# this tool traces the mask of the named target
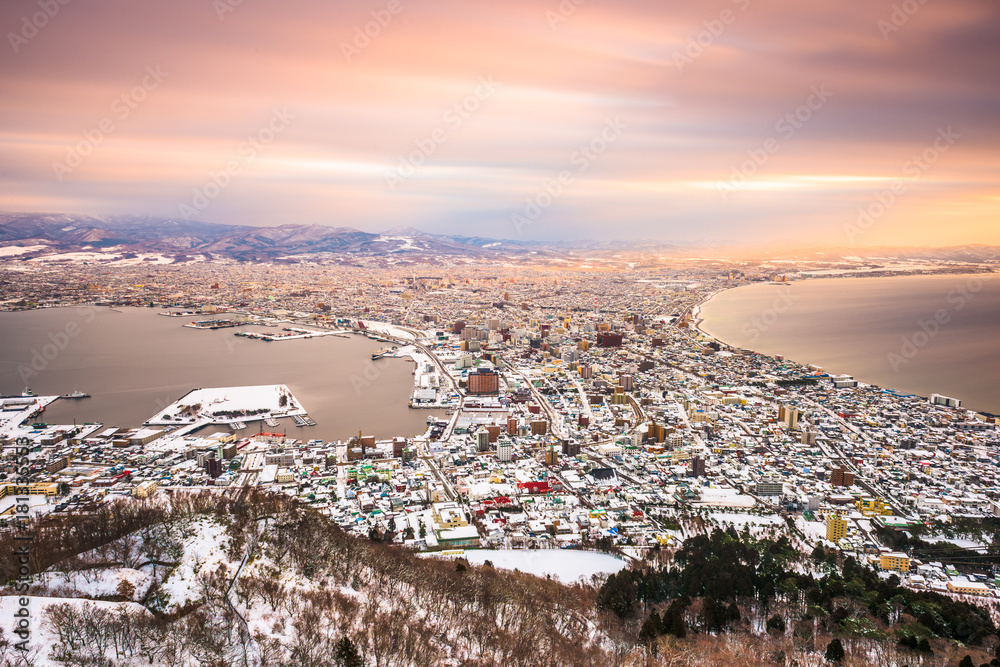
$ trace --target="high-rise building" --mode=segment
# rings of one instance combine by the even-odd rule
[[[212,479],[218,478],[223,473],[223,462],[219,459],[213,457],[206,460],[206,470]]]
[[[497,456],[500,461],[511,461],[513,456],[513,442],[508,438],[502,438],[498,440],[497,447]]]
[[[607,333],[599,333],[597,336],[597,343],[598,347],[606,348],[611,347],[621,347],[622,345],[623,339],[621,334]]]
[[[555,447],[556,446],[549,446],[545,451],[545,465],[550,466],[554,466],[558,464],[559,460],[559,454]]]
[[[854,474],[848,471],[842,466],[832,470],[830,481],[833,486],[846,487],[852,486],[854,482]]]
[[[401,437],[394,437],[392,446],[393,450],[393,457],[398,458],[402,457],[406,444],[406,439]]]
[[[796,429],[798,426],[798,422],[802,415],[801,411],[797,408],[793,406],[779,406],[778,420],[787,425],[791,429]]]
[[[688,477],[705,477],[705,460],[699,456],[697,456],[690,460],[688,473]]]
[[[826,520],[826,539],[836,544],[840,540],[846,538],[847,521],[841,517],[834,514],[829,514]]]
[[[468,375],[468,393],[471,395],[494,395],[499,393],[499,374],[494,370],[483,369]]]

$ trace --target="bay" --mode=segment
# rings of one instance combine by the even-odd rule
[[[62,395],[78,390],[91,394],[91,399],[59,400],[48,407],[41,419],[48,423],[101,422],[109,426],[135,427],[193,388],[272,384],[286,384],[317,423],[315,427],[295,427],[290,419],[279,420],[280,426],[274,429],[300,439],[345,439],[359,432],[381,438],[424,433],[428,411],[408,408],[414,364],[410,360],[392,358],[371,362],[371,354],[385,345],[359,335],[335,336],[272,342],[235,337],[235,331],[277,332],[279,328],[252,326],[214,330],[197,330],[181,326],[194,319],[207,319],[214,316],[160,317],[157,309],[69,307],[0,313],[0,394],[19,394],[26,386],[39,395]],[[259,430],[259,424],[249,424],[245,434]]]
[[[787,284],[757,284],[724,291],[701,306],[702,330],[732,345],[823,367],[826,372],[853,375],[861,381],[924,396],[937,393],[962,399],[963,407],[1000,414],[1000,280],[995,274],[909,276],[878,278],[847,278],[793,281]]]

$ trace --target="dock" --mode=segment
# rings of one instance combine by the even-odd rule
[[[316,422],[307,415],[293,415],[293,419],[297,427],[315,426]]]

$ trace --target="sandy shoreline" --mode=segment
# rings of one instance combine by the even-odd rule
[[[707,337],[734,348],[733,345],[719,338],[708,332],[703,328],[704,318],[700,317],[702,309],[707,303],[720,294],[733,289],[738,289],[734,287],[715,291],[708,295],[692,307],[691,314],[691,322],[690,327]]]

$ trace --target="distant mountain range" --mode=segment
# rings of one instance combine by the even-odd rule
[[[429,234],[410,227],[397,227],[381,233],[369,233],[348,227],[290,224],[267,227],[230,225],[175,219],[132,216],[97,217],[67,214],[27,213],[0,213],[0,246],[41,246],[33,252],[41,254],[76,252],[88,249],[114,248],[119,252],[226,258],[248,261],[267,261],[303,255],[327,253],[339,256],[404,257],[411,260],[458,257],[492,259],[515,256],[564,257],[584,251],[601,254],[641,248],[646,251],[677,252],[677,246],[660,243],[599,242],[593,241],[544,243],[535,241]]]
[[[561,259],[614,258],[630,255],[639,260],[676,256],[714,258],[796,259],[808,262],[863,263],[897,260],[917,260],[974,263],[998,263],[1000,246],[969,245],[944,248],[843,248],[821,247],[801,249],[728,249],[722,244],[677,245],[654,240],[608,241],[567,241],[547,242],[468,236],[429,234],[410,227],[398,227],[376,234],[351,228],[316,225],[286,224],[270,227],[258,227],[128,215],[101,217],[67,214],[0,212],[0,258],[19,258],[87,251],[165,255],[182,260],[198,257],[263,262],[324,254],[344,259],[370,257],[420,262],[454,259],[557,261]],[[31,251],[2,251],[7,246],[31,247]]]

